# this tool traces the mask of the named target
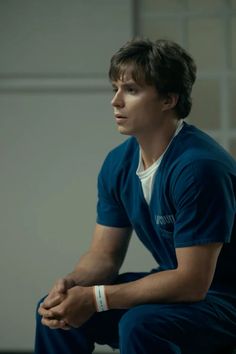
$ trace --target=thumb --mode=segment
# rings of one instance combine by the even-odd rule
[[[50,295],[46,298],[42,304],[42,307],[46,308],[44,309],[49,309],[53,307],[57,306],[61,303],[62,303],[66,296],[65,293],[56,293],[58,294],[54,294],[54,296],[50,296]]]
[[[64,278],[62,278],[58,280],[56,284],[55,289],[57,292],[62,293],[62,294],[67,292],[68,288],[67,280]]]

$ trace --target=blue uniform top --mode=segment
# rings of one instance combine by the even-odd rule
[[[135,138],[131,137],[109,153],[105,160],[98,177],[97,223],[108,226],[117,227],[124,227],[131,226],[146,247],[150,251],[160,267],[159,270],[173,269],[177,267],[175,248],[218,242],[224,243],[218,260],[214,277],[210,289],[212,293],[222,293],[236,297],[236,225],[235,220],[236,198],[236,162],[224,149],[205,133],[193,126],[185,123],[183,128],[173,140],[166,152],[155,176],[151,200],[149,206],[145,201],[140,180],[136,174],[139,158],[139,146]]]

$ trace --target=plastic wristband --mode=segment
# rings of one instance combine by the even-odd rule
[[[105,286],[103,285],[97,285],[95,286],[94,287],[94,298],[97,311],[98,312],[106,311],[109,310],[107,298],[106,299]]]

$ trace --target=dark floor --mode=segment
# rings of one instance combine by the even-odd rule
[[[20,351],[16,352],[8,351],[0,351],[0,354],[33,354],[33,352],[27,352],[23,351],[25,352]],[[94,352],[94,354],[120,354],[116,351],[106,352],[105,352],[98,351]]]
[[[0,351],[0,354],[33,354],[33,352],[27,351],[28,352],[24,351]],[[118,354],[120,353],[116,350],[117,351],[110,351],[112,352],[105,351],[107,352],[97,351],[93,353],[95,354]]]
[[[33,354],[33,352],[25,351],[16,351],[18,352],[14,351],[15,352],[11,351],[0,351],[0,354]],[[96,354],[119,354],[119,352],[117,351],[105,352],[97,351],[93,353]]]
[[[27,352],[23,351],[25,352],[20,351],[16,352],[8,351],[0,351],[0,354],[33,354],[33,352]],[[119,354],[119,352],[115,351],[107,352],[107,351],[105,352],[97,351],[93,353],[96,354]]]

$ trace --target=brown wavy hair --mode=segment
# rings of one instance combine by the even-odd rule
[[[109,77],[111,81],[116,81],[123,78],[128,67],[131,69],[132,78],[138,83],[144,83],[155,86],[159,94],[163,96],[172,93],[178,94],[178,100],[174,109],[178,118],[186,118],[190,113],[192,105],[192,99],[191,97],[192,87],[196,79],[196,65],[193,59],[188,52],[175,42],[168,40],[160,39],[153,42],[148,39],[133,39],[120,48],[111,58],[109,73]]]

